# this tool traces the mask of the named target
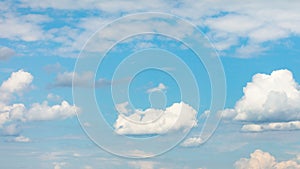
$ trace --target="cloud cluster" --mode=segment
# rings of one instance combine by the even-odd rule
[[[298,83],[294,79],[292,73],[288,70],[275,70],[270,75],[264,74],[257,74],[253,76],[252,81],[248,83],[246,87],[243,88],[244,95],[236,104],[234,109],[226,109],[223,113],[223,117],[234,120],[239,121],[250,123],[257,123],[255,124],[246,124],[243,128],[244,131],[253,131],[276,130],[282,130],[297,129],[299,128],[300,114],[300,88]]]
[[[300,35],[300,25],[298,21],[300,15],[298,11],[299,1],[286,2],[277,0],[271,5],[267,2],[261,1],[255,1],[235,2],[219,0],[215,1],[206,0],[197,2],[189,0],[183,2],[156,0],[151,3],[147,3],[139,1],[128,1],[100,2],[93,0],[83,2],[78,0],[74,1],[69,0],[65,0],[58,3],[48,0],[37,2],[30,0],[21,0],[19,6],[42,10],[50,8],[57,10],[63,9],[68,10],[99,10],[104,15],[99,17],[81,18],[79,23],[74,26],[66,26],[59,28],[55,28],[48,30],[43,30],[40,24],[45,22],[52,23],[50,17],[39,15],[32,15],[19,17],[12,15],[7,15],[2,19],[3,27],[0,27],[0,37],[12,39],[20,39],[26,41],[33,41],[42,39],[46,37],[56,42],[67,44],[63,49],[60,49],[61,52],[67,53],[73,50],[79,50],[85,40],[95,31],[106,23],[122,15],[130,13],[148,11],[167,12],[190,20],[197,25],[204,29],[217,48],[221,51],[225,51],[230,49],[234,49],[237,57],[251,57],[255,53],[259,53],[267,49],[264,44],[289,37]],[[12,31],[6,28],[23,26],[19,31]],[[118,32],[107,34],[112,38],[118,34]],[[59,32],[69,32],[64,35]],[[131,29],[140,29],[138,27]],[[127,29],[122,30],[127,32]]]
[[[124,114],[120,114],[117,119],[114,125],[115,132],[119,134],[136,134],[134,135],[143,134],[165,134],[169,132],[186,130],[196,126],[197,124],[197,111],[187,104],[183,102],[175,103],[169,107],[164,110],[151,108],[144,110],[134,110],[134,113],[128,116],[124,116]]]
[[[23,70],[16,71],[18,72],[13,72],[9,78],[1,84],[0,89],[2,95],[0,97],[0,128],[2,128],[4,134],[11,135],[15,135],[19,133],[18,125],[14,124],[14,122],[24,122],[31,121],[46,120],[63,119],[74,116],[78,110],[80,109],[70,104],[66,101],[62,101],[60,104],[49,106],[47,100],[42,103],[34,103],[28,108],[22,103],[16,103],[10,104],[15,99],[13,97],[21,94],[30,87],[33,79],[33,77],[30,73]],[[23,142],[28,141],[25,137],[17,137],[15,141]]]
[[[241,159],[235,162],[235,168],[238,169],[298,169],[300,168],[300,164],[296,161],[295,160],[291,160],[279,162],[277,162],[274,156],[267,152],[262,152],[264,151],[257,149],[259,150],[256,150],[251,154],[249,159],[245,158],[241,158]]]

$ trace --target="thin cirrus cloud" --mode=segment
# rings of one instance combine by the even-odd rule
[[[257,74],[253,76],[252,81],[248,83],[246,87],[243,88],[244,95],[241,99],[237,101],[235,107],[232,109],[225,109],[223,112],[223,117],[227,119],[231,119],[235,121],[242,121],[247,123],[242,128],[243,131],[254,131],[256,132],[272,130],[291,130],[300,129],[300,103],[299,105],[300,97],[300,88],[298,83],[294,79],[292,73],[288,70],[275,70],[270,75],[266,74]]]
[[[241,158],[240,160],[236,161],[234,165],[236,169],[247,169],[251,168],[256,169],[298,169],[300,168],[300,164],[296,161],[298,160],[293,159],[279,162],[275,159],[276,158],[269,153],[258,149],[252,153],[250,154],[250,158]]]
[[[183,102],[175,103],[169,107],[164,110],[151,108],[144,110],[134,110],[134,113],[128,116],[124,117],[124,114],[119,114],[117,119],[114,124],[115,132],[119,134],[128,135],[133,135],[156,134],[165,134],[170,132],[179,131],[183,131],[191,128],[197,126],[197,111],[187,104]]]

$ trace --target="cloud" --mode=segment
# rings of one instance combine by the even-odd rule
[[[298,169],[300,168],[300,164],[293,160],[284,161],[280,162],[277,162],[274,156],[267,152],[262,152],[264,151],[257,149],[259,150],[256,150],[251,154],[249,159],[245,158],[241,158],[240,160],[236,161],[234,165],[236,169],[250,169],[248,168],[255,169]]]
[[[0,47],[0,61],[7,60],[13,56],[15,55],[15,51],[13,49],[6,47]]]
[[[129,102],[123,102],[125,103],[116,104],[116,109],[119,113],[126,114],[127,114],[132,111],[132,110],[128,108],[129,104]]]
[[[22,136],[15,137],[14,140],[16,142],[23,142],[21,143],[31,142],[31,140],[30,139],[26,137],[21,135]]]
[[[55,169],[63,169],[61,168],[67,164],[68,163],[64,162],[55,162],[54,164],[53,162],[54,168]]]
[[[9,124],[11,125],[4,126],[4,128],[2,130],[4,135],[15,136],[20,134],[21,130],[19,126],[20,125],[14,124]]]
[[[144,110],[134,110],[134,113],[126,117],[120,113],[114,125],[115,132],[119,134],[133,134],[137,135],[142,134],[164,134],[170,132],[184,130],[189,129],[197,125],[197,111],[187,104],[183,102],[175,103],[169,107],[164,110],[151,108]]]
[[[76,112],[78,112],[78,108],[69,104],[67,101],[62,101],[61,104],[50,106],[48,105],[47,101],[45,101],[41,104],[37,103],[32,104],[29,110],[24,114],[26,114],[25,116],[26,120],[33,121],[42,120],[46,120],[65,119],[76,115]]]
[[[161,92],[166,90],[167,88],[163,83],[159,83],[159,85],[157,87],[151,88],[147,90],[147,93],[157,92]]]
[[[28,109],[23,103],[19,103],[9,104],[12,102],[15,95],[19,95],[25,90],[29,88],[33,80],[33,76],[28,72],[22,71],[24,70],[20,70],[12,73],[10,77],[1,84],[0,89],[2,95],[0,97],[0,129],[4,126],[3,131],[4,133],[12,135],[17,133],[17,126],[13,122],[23,122],[41,120],[46,120],[65,119],[74,116],[78,111],[79,113],[79,108],[75,106],[71,105],[66,101],[62,100],[60,104],[49,106],[47,100],[42,103],[33,103]],[[13,123],[9,125],[3,126],[7,123]]]
[[[6,102],[10,101],[15,94],[17,94],[19,95],[30,87],[33,77],[30,73],[24,71],[24,70],[20,70],[16,72],[13,72],[9,78],[1,84],[0,89],[1,94],[0,98],[0,102]]]
[[[74,77],[74,86],[79,87],[93,86],[91,85],[93,84],[88,84],[93,78],[93,73],[91,72],[87,72],[80,74],[72,72],[63,72],[58,74],[53,85],[55,87],[72,87],[73,79],[73,75]]]
[[[154,167],[156,163],[157,162],[149,161],[145,161],[138,160],[134,161],[130,161],[129,164],[131,166],[134,168],[139,169],[154,169]]]
[[[17,15],[14,13],[8,12],[4,12],[4,13],[0,19],[0,38],[4,38],[12,40],[20,40],[28,42],[36,41],[45,39],[48,35],[42,28],[39,24],[50,21],[52,20],[47,16],[45,15],[35,14],[21,15]],[[10,29],[13,28],[15,29]]]
[[[295,130],[299,130],[300,128],[300,121],[290,121],[288,122],[277,122],[262,124],[246,124],[242,126],[242,131],[256,132],[269,131],[278,131]]]
[[[202,139],[200,138],[202,137],[192,137],[185,139],[181,144],[181,146],[185,147],[189,147],[198,146],[202,144],[203,143],[204,143]]]
[[[294,79],[292,73],[288,70],[275,70],[270,75],[264,74],[257,74],[253,76],[252,81],[248,83],[246,87],[243,88],[244,95],[235,105],[234,109],[226,109],[223,113],[223,117],[237,121],[241,121],[251,123],[256,123],[260,125],[248,124],[243,127],[243,131],[252,131],[275,130],[282,130],[297,129],[298,122],[294,122],[300,120],[300,106],[299,102],[300,98],[300,88],[298,83]],[[261,123],[270,123],[268,124],[260,124]]]

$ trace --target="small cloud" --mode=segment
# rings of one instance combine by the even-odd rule
[[[157,87],[151,88],[147,90],[147,93],[157,92],[161,92],[166,90],[167,88],[163,83],[159,83],[159,85]]]
[[[187,138],[186,141],[185,139],[183,143],[181,143],[181,146],[186,147],[191,147],[198,146],[204,143],[202,139],[200,138],[202,137],[190,137],[192,138]]]
[[[22,136],[15,137],[13,141],[17,142],[21,142],[26,143],[27,142],[31,142],[31,140],[30,139],[26,137],[21,135]]]

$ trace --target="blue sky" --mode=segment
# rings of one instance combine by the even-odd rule
[[[155,0],[151,2],[129,1],[106,1],[92,0],[84,1],[18,0],[18,1],[0,1],[0,158],[0,168],[19,169],[35,168],[56,169],[137,168],[141,169],[184,168],[189,169],[246,168],[295,169],[300,168],[300,85],[299,57],[300,49],[300,24],[299,1],[266,1],[169,1]]]

